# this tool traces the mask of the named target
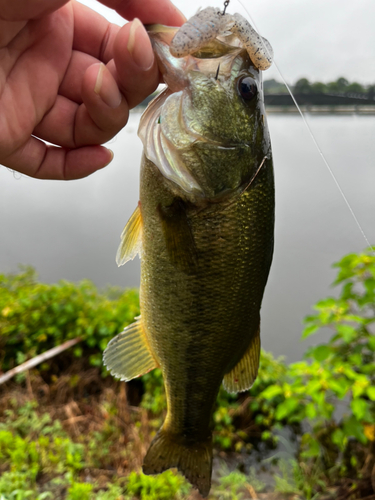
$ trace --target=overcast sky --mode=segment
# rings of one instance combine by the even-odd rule
[[[269,40],[274,48],[276,64],[288,83],[293,83],[301,77],[306,77],[312,81],[331,81],[343,76],[349,80],[366,84],[375,82],[375,0],[241,0],[261,34]],[[194,0],[175,0],[174,4],[188,17],[192,16],[199,7],[222,6],[224,1]],[[126,22],[95,0],[80,0],[85,4],[97,10],[112,21],[120,24]],[[228,12],[246,14],[239,0],[231,0]],[[282,81],[277,69],[274,65],[263,74],[265,79],[273,78]]]

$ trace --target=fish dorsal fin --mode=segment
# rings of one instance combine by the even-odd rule
[[[159,366],[149,348],[141,318],[137,318],[135,322],[128,326],[119,334],[110,341],[103,354],[103,362],[112,375],[122,380],[127,381],[142,375]]]
[[[177,268],[188,274],[195,274],[198,262],[198,255],[192,231],[189,222],[184,202],[177,197],[170,206],[158,206],[158,211],[162,226],[167,251],[171,260]]]
[[[138,253],[141,257],[142,241],[142,226],[143,226],[140,208],[140,202],[137,206],[127,223],[121,235],[121,242],[116,255],[116,262],[118,266],[122,266],[127,262],[134,259],[134,258]]]
[[[223,383],[225,389],[231,393],[236,393],[248,390],[253,384],[257,376],[259,366],[260,352],[260,330],[259,328],[253,337],[247,350],[242,358],[232,370],[224,376]]]

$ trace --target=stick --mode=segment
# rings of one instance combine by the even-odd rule
[[[246,484],[245,485],[246,489],[248,490],[250,495],[253,500],[257,500],[258,498],[258,497],[252,485],[248,483]]]
[[[78,343],[82,340],[81,336],[68,341],[41,354],[27,361],[8,371],[0,376],[0,385],[4,383],[10,379],[17,374],[21,373],[34,367],[44,361],[53,357]]]

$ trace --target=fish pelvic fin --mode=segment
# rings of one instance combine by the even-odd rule
[[[258,372],[260,356],[260,327],[252,338],[249,346],[243,357],[231,371],[224,376],[223,383],[225,390],[231,393],[236,393],[245,391],[251,388],[257,376]]]
[[[140,318],[137,318],[136,322],[128,326],[118,335],[111,340],[108,345],[103,354],[103,362],[112,375],[124,381],[128,381],[144,374],[159,366],[155,359],[148,344],[143,324]]]
[[[140,201],[127,223],[121,235],[121,242],[116,255],[116,262],[119,267],[123,265],[130,260],[133,260],[138,253],[141,257],[142,241],[142,229],[143,225],[140,207]]]
[[[209,439],[202,441],[200,440],[194,443],[187,443],[180,437],[162,428],[154,438],[144,459],[143,468],[144,474],[158,474],[170,468],[176,467],[199,492],[203,497],[207,497],[211,486],[212,462],[212,439],[210,434]]]

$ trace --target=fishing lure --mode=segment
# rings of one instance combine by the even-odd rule
[[[221,12],[219,8],[211,7],[207,7],[196,14],[185,23],[177,32],[171,42],[170,47],[170,51],[173,56],[180,58],[193,53],[213,40],[218,36],[236,35],[239,40],[246,49],[252,62],[257,69],[266,70],[271,66],[273,58],[273,50],[268,40],[258,34],[248,21],[244,17],[237,13],[233,15]]]

